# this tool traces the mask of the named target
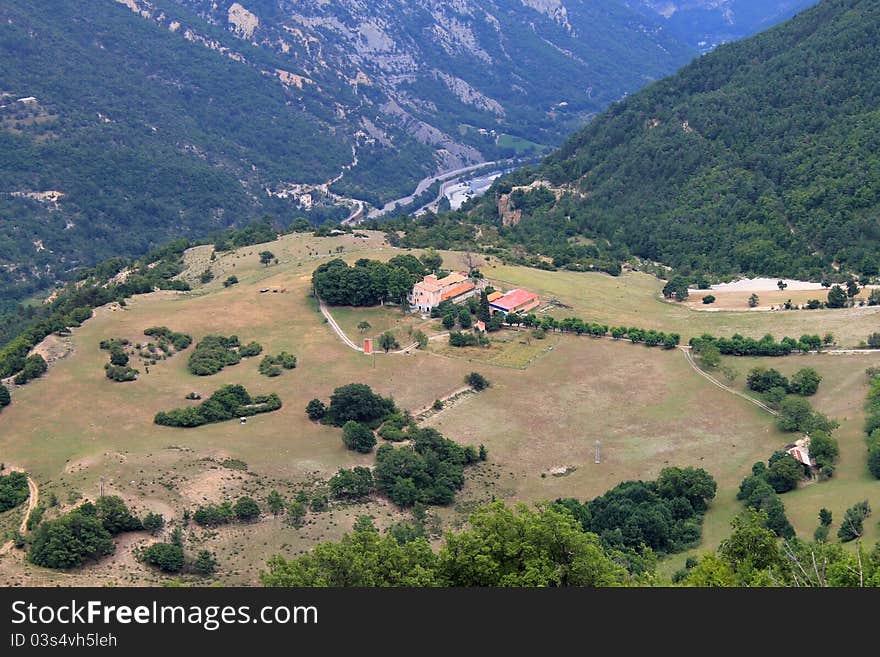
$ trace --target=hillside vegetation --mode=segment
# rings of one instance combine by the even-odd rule
[[[76,265],[90,265],[116,255],[138,255],[175,237],[199,235],[234,224],[240,225],[276,208],[261,186],[283,179],[317,183],[333,176],[351,159],[351,147],[330,134],[331,111],[313,98],[301,98],[263,75],[257,66],[246,66],[146,22],[114,2],[37,4],[15,0],[0,7],[0,57],[5,61],[0,86],[0,150],[0,289],[5,297],[24,293],[61,277]],[[62,193],[55,201],[34,195],[50,191]],[[33,97],[31,104],[18,101],[22,97]],[[274,64],[264,56],[261,66]]]
[[[509,132],[551,146],[617,97],[675,69],[692,57],[692,51],[674,38],[642,31],[634,13],[609,0],[604,7],[580,7],[569,15],[577,33],[570,33],[551,16],[519,4],[508,13],[493,4],[462,27],[476,42],[456,28],[457,42],[445,38],[443,27],[466,17],[435,2],[419,8],[390,3],[381,26],[368,18],[377,8],[326,7],[324,3],[245,2],[256,25],[252,34],[229,16],[234,4],[163,0],[38,3],[11,0],[0,6],[0,180],[0,303],[27,296],[69,276],[73,269],[117,256],[139,256],[174,237],[199,237],[272,214],[285,226],[299,217],[315,223],[348,216],[343,200],[318,185],[333,182],[333,190],[377,204],[410,193],[418,180],[438,170],[516,154],[500,138]],[[489,53],[476,74],[469,74],[475,51]],[[503,19],[500,36],[492,27],[495,13]],[[537,71],[550,68],[553,85]]]
[[[502,179],[467,217],[472,222],[497,224],[504,238],[564,261],[580,255],[571,237],[605,238],[617,249],[679,268],[727,275],[741,272],[817,279],[834,266],[869,277],[878,274],[880,179],[878,95],[880,91],[880,5],[862,0],[827,0],[783,24],[751,39],[718,48],[677,73],[614,105],[535,169]],[[500,215],[498,205],[515,186],[544,180],[558,191],[554,195],[541,188],[511,193],[507,216]]]

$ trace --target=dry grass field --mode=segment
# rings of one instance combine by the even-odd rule
[[[824,289],[816,290],[786,290],[782,291],[774,290],[757,292],[759,299],[759,305],[754,309],[749,308],[748,301],[752,292],[739,290],[691,290],[690,295],[685,304],[692,309],[709,312],[732,310],[743,312],[763,312],[774,308],[781,309],[788,300],[794,305],[802,306],[812,300],[826,301],[828,292]],[[872,288],[862,288],[854,298],[856,303],[866,302]],[[716,301],[711,304],[704,304],[701,299],[708,294],[716,297]]]
[[[779,338],[787,334],[796,338],[804,334],[832,332],[840,346],[852,347],[862,341],[880,325],[880,306],[825,310],[771,311],[723,311],[709,312],[691,309],[687,304],[664,301],[660,292],[664,284],[654,277],[643,273],[629,272],[617,277],[599,273],[554,272],[515,266],[502,265],[492,260],[483,271],[489,279],[503,288],[526,287],[548,299],[556,298],[573,308],[555,308],[549,312],[556,317],[578,316],[586,320],[615,325],[636,326],[680,333],[685,344],[689,338],[705,332],[727,336],[737,333],[758,338],[769,332]]]
[[[0,414],[0,460],[26,468],[40,484],[42,497],[54,492],[65,509],[76,496],[97,497],[102,476],[107,493],[119,494],[140,514],[149,509],[179,520],[183,510],[248,493],[261,501],[273,487],[291,499],[297,490],[328,479],[338,468],[372,464],[373,457],[344,450],[338,430],[309,422],[303,409],[314,396],[327,399],[335,386],[364,382],[413,411],[461,387],[465,374],[476,369],[493,383],[487,391],[463,397],[426,420],[456,442],[488,446],[489,462],[468,470],[466,485],[454,506],[437,511],[446,527],[460,525],[473,505],[493,497],[529,502],[566,496],[588,499],[626,479],[654,477],[665,465],[693,465],[707,468],[719,482],[719,496],[707,518],[703,551],[716,546],[739,508],[734,489],[755,460],[764,459],[787,441],[765,412],[694,374],[681,353],[586,337],[558,336],[527,340],[524,333],[502,331],[489,350],[451,349],[442,338],[432,341],[427,352],[370,358],[345,346],[326,324],[309,295],[311,271],[329,257],[388,259],[397,252],[384,244],[380,233],[367,238],[291,236],[210,259],[210,246],[187,253],[190,280],[210,266],[215,280],[188,293],[161,292],[135,297],[124,307],[102,308],[70,337],[71,353],[53,364],[47,376],[13,391],[14,403]],[[877,319],[877,310],[743,313],[703,313],[659,300],[659,281],[639,273],[614,277],[503,266],[490,260],[482,269],[497,287],[523,286],[572,306],[553,314],[681,332],[684,338],[704,332],[791,335],[832,331],[847,345],[864,336]],[[829,506],[839,520],[845,507],[866,497],[880,510],[879,485],[865,473],[860,413],[866,390],[863,369],[880,357],[809,356],[771,361],[787,373],[809,360],[826,378],[814,403],[843,423],[837,434],[843,452],[836,479],[787,494],[783,500],[800,535],[811,536],[819,506]],[[311,513],[301,530],[267,514],[258,523],[215,530],[187,529],[187,550],[212,549],[221,563],[215,582],[254,585],[267,557],[279,551],[290,556],[348,531],[357,514],[372,514],[380,527],[406,516],[382,500],[360,506],[332,505],[330,512]],[[258,356],[209,377],[193,377],[186,368],[190,349],[146,369],[136,358],[132,365],[142,371],[136,383],[113,383],[103,375],[107,354],[97,347],[102,339],[117,337],[144,343],[143,329],[161,324],[199,339],[209,333],[236,334],[244,341],[257,340],[269,354],[285,350],[298,356],[298,367],[272,379],[257,374]],[[0,584],[157,584],[168,580],[134,561],[131,547],[153,540],[142,532],[122,537],[114,557],[63,574],[29,566],[17,550],[0,558]],[[205,396],[226,383],[242,383],[254,394],[277,392],[285,404],[280,410],[249,419],[181,430],[152,423],[155,412],[186,405],[185,394],[195,391]],[[437,332],[438,321],[404,317],[397,308],[333,310],[334,316],[351,338],[360,339],[357,322],[368,320],[373,334],[392,329],[402,344],[410,326]],[[258,253],[269,248],[280,261],[267,268],[259,264]],[[737,386],[755,361],[726,359],[741,372]],[[461,263],[461,254],[444,253],[447,268]],[[14,510],[0,518],[0,528],[15,525]],[[602,463],[594,464],[594,441],[601,440]],[[221,282],[234,273],[241,283],[225,289]]]

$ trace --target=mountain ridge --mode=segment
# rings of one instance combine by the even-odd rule
[[[665,79],[613,105],[534,169],[497,181],[493,194],[469,210],[471,220],[503,224],[496,201],[514,188],[542,180],[578,191],[558,200],[531,194],[517,226],[502,229],[509,239],[565,255],[567,239],[575,235],[606,241],[644,259],[659,261],[686,272],[699,271],[724,276],[747,273],[815,279],[841,271],[870,277],[878,274],[880,164],[877,139],[880,117],[877,111],[880,9],[875,3],[852,0],[827,0],[759,36],[721,47]]]

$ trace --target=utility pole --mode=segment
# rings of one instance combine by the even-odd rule
[[[103,475],[100,475],[99,479],[100,483],[100,497],[103,498],[104,496],[104,483],[105,479]]]
[[[595,444],[595,461],[596,465],[601,463],[600,452],[600,441],[596,439]]]

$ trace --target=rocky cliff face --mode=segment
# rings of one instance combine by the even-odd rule
[[[363,114],[367,120],[354,120],[369,138],[389,143],[393,127],[432,151],[438,170],[516,154],[529,146],[525,141],[512,148],[507,134],[550,146],[612,101],[679,67],[693,56],[694,51],[666,33],[661,18],[652,18],[624,6],[619,0],[337,0],[331,3],[324,0],[174,0],[175,4],[190,11],[200,19],[228,31],[247,44],[287,58],[286,75],[297,75],[321,85],[344,88],[352,97],[340,99],[338,111],[351,115]],[[148,0],[124,0],[129,7],[142,11]],[[153,17],[162,9],[153,2]]]

